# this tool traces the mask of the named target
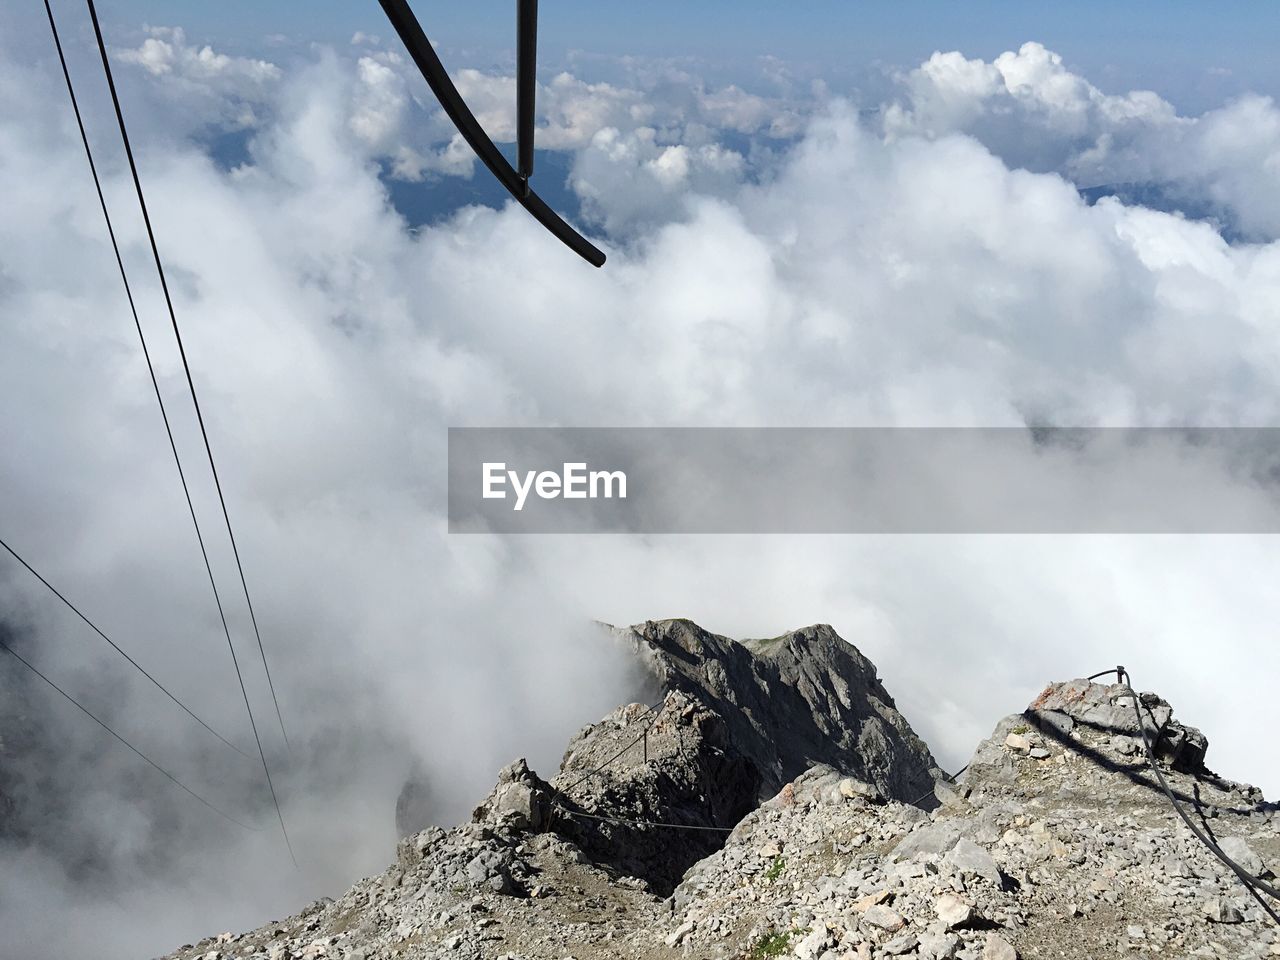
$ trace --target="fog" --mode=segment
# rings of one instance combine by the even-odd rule
[[[862,105],[772,74],[718,89],[668,65],[626,64],[627,83],[567,75],[546,78],[547,146],[572,153],[569,186],[611,260],[600,272],[582,265],[517,208],[469,207],[415,230],[388,201],[388,176],[447,192],[478,171],[390,47],[298,51],[279,62],[222,55],[170,28],[115,49],[146,188],[292,748],[281,739],[126,173],[105,112],[89,114],[111,206],[299,865],[290,866],[259,765],[228,750],[151,688],[14,563],[0,563],[0,616],[8,643],[183,781],[256,829],[247,832],[210,814],[7,657],[0,661],[0,790],[10,799],[0,873],[0,927],[16,955],[138,957],[287,914],[392,860],[396,795],[415,768],[424,771],[440,823],[463,819],[504,764],[522,755],[549,777],[570,734],[636,693],[632,664],[591,626],[683,615],[728,636],[764,636],[827,621],[873,660],[906,716],[953,770],[1002,715],[1020,710],[1044,683],[1124,664],[1210,737],[1210,766],[1280,793],[1280,754],[1256,733],[1278,671],[1275,540],[1260,536],[502,537],[445,532],[445,428],[468,425],[1268,425],[1275,420],[1280,311],[1279,111],[1259,97],[1186,118],[1154,94],[1104,93],[1035,45],[988,64],[949,55],[902,69],[890,102]],[[52,51],[0,32],[0,408],[0,535],[198,714],[252,755],[248,722]],[[1213,208],[1206,219],[1080,196],[1077,187],[1148,177]],[[499,135],[507,78],[477,70],[460,82]],[[73,45],[73,74],[93,106],[102,95],[81,34]],[[229,165],[212,144],[229,132],[245,137],[246,158]]]

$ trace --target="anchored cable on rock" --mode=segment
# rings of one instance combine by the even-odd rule
[[[682,824],[671,822],[640,820],[602,815],[570,810],[562,805],[557,804],[556,809],[571,817],[579,817],[598,821],[645,827],[651,826],[655,827],[724,833],[730,833],[736,828],[704,825]]]
[[[948,782],[955,784],[956,780],[968,769],[968,765],[966,765],[950,775],[944,774],[944,779]],[[919,803],[929,797],[935,795],[936,787],[936,781],[934,787],[922,794],[910,803],[911,806],[918,806]]]
[[[1261,893],[1280,900],[1280,890],[1246,870],[1223,850],[1208,832],[1197,826],[1174,794],[1159,766],[1152,740],[1141,712],[1141,698],[1133,688],[1131,675],[1122,664],[1091,675],[1084,679],[1091,681],[1106,676],[1115,675],[1119,684],[1124,687],[1133,703],[1135,719],[1142,738],[1145,756],[1160,788],[1179,817],[1197,839],[1236,876],[1271,919],[1280,925],[1280,914],[1262,898]],[[1158,738],[1160,731],[1151,710],[1147,708]]]
[[[1180,818],[1197,839],[1218,859],[1232,871],[1272,920],[1280,926],[1280,914],[1260,896],[1261,892],[1280,901],[1280,890],[1249,872],[1227,854],[1207,832],[1195,824],[1176,797],[1159,767],[1153,746],[1140,710],[1140,698],[1132,685],[1132,677],[1123,665],[1113,669],[1100,672],[1089,679],[1114,673],[1130,695],[1148,763],[1162,790]],[[1153,727],[1156,722],[1152,714]]]
[[[637,826],[648,826],[721,833],[730,833],[735,828],[658,821],[642,820],[608,816],[569,809],[559,802],[559,798],[596,775],[602,772],[638,743],[645,742],[647,763],[647,736],[660,715],[661,704],[655,705],[646,705],[646,710],[651,716],[639,735],[630,741],[602,763],[585,774],[563,789],[556,788],[549,802],[552,809],[571,817],[583,818],[597,821]]]
[[[656,722],[660,712],[653,705],[645,705],[646,711],[652,715],[649,721],[639,735],[598,766],[589,771],[566,788],[556,790],[552,798],[552,803],[561,795],[570,791],[604,770],[623,755],[636,744],[647,739],[648,732]]]
[[[1091,675],[1085,679],[1090,682],[1101,677],[1111,675],[1117,675],[1118,678],[1123,676],[1124,672],[1123,666],[1118,666]]]
[[[1246,870],[1226,853],[1207,832],[1196,825],[1177,798],[1160,769],[1152,742],[1140,710],[1141,698],[1133,688],[1131,675],[1122,664],[1091,675],[1085,679],[1091,681],[1114,674],[1119,682],[1127,691],[1133,703],[1135,718],[1142,735],[1144,751],[1149,765],[1161,789],[1177,814],[1198,840],[1237,877],[1270,918],[1280,926],[1280,917],[1275,909],[1262,898],[1261,893],[1280,900],[1280,890]],[[968,769],[967,765],[946,779],[952,783]],[[932,790],[923,794],[913,802],[913,806],[932,794]],[[1153,726],[1156,726],[1154,716],[1148,707]]]

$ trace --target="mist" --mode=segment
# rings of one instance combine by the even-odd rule
[[[10,644],[117,730],[252,830],[225,822],[158,775],[11,659],[0,660],[5,825],[0,875],[0,929],[19,956],[139,957],[283,915],[383,868],[394,857],[396,799],[408,777],[422,776],[438,823],[463,819],[505,763],[522,756],[549,777],[570,734],[642,691],[632,663],[591,625],[686,615],[714,632],[748,638],[827,621],[876,663],[890,693],[945,767],[956,769],[1001,716],[1021,709],[1045,683],[1124,664],[1210,737],[1210,767],[1280,794],[1280,752],[1255,734],[1278,670],[1275,539],[1261,536],[511,537],[446,533],[445,428],[472,425],[1267,425],[1276,420],[1280,265],[1275,105],[1258,97],[1186,118],[1154,95],[1104,94],[1041,48],[1026,47],[993,64],[955,59],[904,68],[893,99],[873,109],[774,77],[718,88],[659,64],[626,65],[627,82],[561,75],[545,85],[549,145],[572,155],[569,187],[611,259],[601,272],[582,266],[517,209],[468,206],[415,229],[389,201],[387,178],[447,192],[477,172],[391,47],[311,50],[282,61],[198,55],[203,41],[161,28],[117,53],[144,180],[291,746],[279,730],[128,180],[105,113],[89,115],[110,202],[298,864],[291,866],[259,764],[227,749],[135,674],[21,568],[0,563],[0,626]],[[0,338],[0,535],[204,719],[253,756],[249,723],[51,49],[20,48],[8,33],[0,44]],[[1080,196],[1078,188],[1139,170],[1211,201],[1217,219]],[[504,76],[475,72],[464,78],[491,128],[501,131]],[[245,158],[228,164],[210,133],[243,135]],[[1250,152],[1216,151],[1228,129],[1248,129]],[[1039,89],[1077,96],[1057,113],[1032,103]],[[72,74],[86,90],[99,84],[79,46]],[[1047,128],[1057,135],[1036,158],[1016,151]]]

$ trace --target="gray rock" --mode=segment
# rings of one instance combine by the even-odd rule
[[[956,957],[962,942],[959,937],[951,933],[933,934],[929,933],[921,936],[918,952],[921,960],[951,960]]]
[[[900,913],[885,905],[876,905],[867,909],[863,915],[863,920],[867,923],[880,929],[890,932],[895,932],[904,926],[905,920]]]
[[[795,945],[794,954],[800,960],[816,960],[824,951],[830,939],[828,932],[824,927],[815,927]]]
[[[1204,914],[1210,922],[1222,924],[1237,924],[1243,921],[1243,914],[1235,904],[1223,897],[1216,897],[1205,904]]]
[[[674,930],[665,938],[665,942],[668,947],[674,947],[680,945],[684,940],[695,928],[695,921],[691,920],[686,920]]]
[[[1237,836],[1229,836],[1219,839],[1218,844],[1222,851],[1248,873],[1256,877],[1262,877],[1266,869],[1261,857],[1257,854],[1245,839]]]
[[[964,874],[980,876],[997,887],[1001,885],[1002,879],[1000,870],[994,859],[988,851],[967,838],[961,837],[946,854],[944,859]]]
[[[847,799],[863,799],[874,802],[881,801],[883,797],[879,789],[873,785],[852,778],[846,777],[841,779],[837,785],[840,795]]]
[[[913,933],[904,933],[892,939],[883,945],[882,949],[883,953],[889,956],[900,956],[912,952],[919,945],[919,938]]]
[[[503,872],[499,872],[492,875],[484,882],[484,886],[493,893],[501,895],[513,895],[517,893],[519,889],[507,874]]]
[[[974,911],[972,905],[953,895],[945,894],[935,902],[934,909],[939,921],[949,930],[959,928],[968,924],[974,918]]]
[[[943,780],[939,780],[934,786],[934,796],[943,807],[955,809],[963,807],[965,803],[964,797],[966,792],[964,788],[957,788]]]
[[[1132,737],[1125,735],[1115,735],[1110,738],[1109,743],[1111,749],[1123,756],[1132,756],[1142,751],[1141,743]]]
[[[487,799],[473,812],[473,822],[479,822],[503,820],[512,829],[523,831],[534,831],[543,829],[549,823],[551,790],[549,786],[532,772],[524,759],[519,759],[501,771],[497,783]]]
[[[922,825],[918,827],[901,840],[892,851],[892,858],[900,860],[909,859],[922,854],[943,855],[956,845],[961,836],[961,821],[947,820]]]
[[[1163,725],[1161,735],[1155,744],[1155,754],[1161,759],[1169,763],[1176,769],[1193,772],[1202,771],[1208,747],[1207,738],[1198,729],[1174,722]]]
[[[633,646],[647,664],[660,689],[682,691],[714,710],[726,728],[726,740],[760,772],[759,799],[771,797],[815,763],[823,763],[877,789],[884,797],[910,802],[924,795],[929,806],[936,806],[930,790],[942,774],[924,742],[917,736],[879,680],[874,665],[828,625],[818,624],[768,639],[736,641],[707,632],[688,620],[665,620],[642,623],[615,633]]]
[[[1018,953],[1011,943],[999,934],[992,932],[988,936],[984,944],[981,960],[1018,960]]]
[[[1032,749],[1031,740],[1025,735],[1020,733],[1012,732],[1005,737],[1004,745],[1012,751],[1020,753],[1027,753]]]
[[[737,751],[719,714],[690,695],[677,691],[668,694],[653,714],[639,704],[627,705],[580,732],[570,743],[553,785],[560,793],[553,827],[593,860],[611,865],[624,874],[642,878],[665,896],[680,884],[688,870],[723,846],[728,834],[709,830],[655,830],[644,825],[643,820],[730,829],[756,807],[760,774],[751,761]],[[837,775],[829,771],[811,781],[824,784]],[[647,763],[642,737],[647,730]]]
[[[1074,719],[1068,714],[1059,710],[1037,710],[1032,713],[1040,729],[1050,735],[1055,734],[1062,738],[1070,738],[1076,724]]]

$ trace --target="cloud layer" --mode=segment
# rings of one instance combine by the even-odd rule
[[[120,58],[137,101],[143,175],[295,749],[289,755],[271,731],[260,670],[249,676],[304,872],[290,874],[258,776],[172,718],[30,582],[4,566],[0,604],[16,642],[130,733],[262,828],[243,840],[113,748],[37,686],[12,688],[48,732],[35,738],[57,814],[1,871],[5,927],[67,953],[91,943],[121,957],[264,920],[381,866],[390,857],[394,795],[415,763],[426,768],[445,820],[462,814],[501,764],[523,753],[548,768],[568,733],[627,695],[627,669],[582,626],[683,614],[728,635],[771,635],[816,619],[831,622],[874,660],[909,718],[950,766],[1044,681],[1096,671],[1121,659],[1210,736],[1221,771],[1280,791],[1280,756],[1252,733],[1277,671],[1274,551],[1266,538],[449,538],[443,524],[447,425],[1269,424],[1276,421],[1280,272],[1277,108],[1255,97],[1188,119],[1152,93],[1104,94],[1035,44],[987,63],[945,53],[902,75],[894,99],[871,112],[819,92],[802,101],[763,81],[716,88],[668,69],[632,69],[633,85],[554,75],[541,89],[546,147],[572,152],[570,186],[611,255],[601,272],[581,265],[517,208],[468,207],[414,231],[387,199],[389,176],[445,191],[475,168],[398,54],[366,43],[285,65],[225,57],[168,29]],[[88,177],[53,65],[8,49],[0,60],[0,178],[12,199],[0,230],[3,535],[200,712],[243,742],[247,726]],[[98,122],[108,193],[202,516],[216,530],[215,506],[122,163]],[[1228,242],[1217,225],[1110,199],[1088,204],[1078,186],[1156,180],[1207,203],[1254,242]],[[510,78],[473,71],[458,78],[496,136],[507,130]],[[255,656],[224,543],[213,554],[245,663]],[[246,133],[245,157],[227,165],[207,148],[209,130]],[[35,908],[77,916],[52,934]]]
[[[957,132],[972,134],[1007,162],[1036,170],[1061,172],[1083,186],[1098,184],[1155,183],[1169,186],[1175,202],[1214,209],[1226,224],[1252,240],[1269,241],[1280,235],[1280,111],[1269,97],[1249,95],[1197,117],[1180,117],[1172,105],[1150,90],[1110,96],[1065,67],[1061,57],[1037,43],[1027,43],[1016,52],[1006,52],[990,63],[967,59],[959,52],[939,53],[902,77],[903,95],[884,110],[884,130],[894,136],[919,134],[934,137]]]

